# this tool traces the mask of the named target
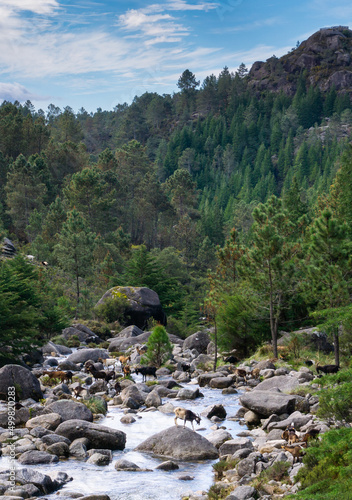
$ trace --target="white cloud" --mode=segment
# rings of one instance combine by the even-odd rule
[[[45,100],[49,98],[46,96],[40,96],[28,90],[22,85],[18,83],[6,83],[0,82],[0,100],[3,101],[5,100],[9,101],[13,101],[17,100],[21,102],[29,100]]]
[[[50,14],[54,12],[59,6],[58,0],[0,0],[0,9],[5,8],[10,11],[29,11],[38,14]]]
[[[219,7],[219,3],[206,2],[202,2],[195,4],[190,4],[183,0],[170,0],[165,6],[164,4],[165,10],[186,11],[208,11]]]

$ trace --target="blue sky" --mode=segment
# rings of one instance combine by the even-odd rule
[[[28,0],[0,0],[0,102],[4,99],[23,103],[29,99],[37,109],[46,110],[51,102],[62,109],[68,105],[76,112],[82,107],[91,112],[97,109],[112,110],[117,104],[132,101],[133,97],[147,91],[161,94],[177,92],[177,80],[185,69],[192,71],[201,82],[212,73],[216,75],[226,66],[234,72],[243,61],[249,67],[257,60],[265,60],[274,54],[279,57],[322,27],[342,24],[352,26],[352,3],[348,0],[316,0],[287,2],[283,0],[156,0],[139,1],[105,0],[100,1]]]

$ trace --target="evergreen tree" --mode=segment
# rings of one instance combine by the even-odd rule
[[[148,364],[152,364],[158,368],[170,358],[172,351],[172,345],[169,339],[169,337],[164,327],[160,325],[156,325],[158,326],[154,327],[150,336],[147,343],[147,350],[146,354],[142,358],[142,363]]]
[[[73,276],[75,280],[76,296],[76,312],[75,316],[77,320],[80,301],[80,277],[84,277],[92,272],[92,268],[95,234],[91,232],[86,221],[80,213],[74,209],[68,213],[67,219],[63,226],[56,245],[54,251],[60,267]]]

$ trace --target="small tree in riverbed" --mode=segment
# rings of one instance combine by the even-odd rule
[[[148,340],[147,345],[147,352],[141,360],[143,364],[152,364],[159,368],[170,356],[172,352],[172,346],[165,328],[161,325],[157,325],[153,330]]]

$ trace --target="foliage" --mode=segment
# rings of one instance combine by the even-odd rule
[[[269,483],[269,481],[290,482],[290,478],[288,472],[289,467],[290,469],[290,465],[288,462],[278,461],[271,466],[266,469],[259,474],[252,483],[252,486],[258,490],[258,491],[262,491],[266,492],[265,485]]]
[[[44,334],[50,318],[50,297],[46,296],[42,287],[43,279],[38,269],[22,257],[18,256],[12,260],[0,261],[0,328],[1,332],[0,347],[0,357],[15,358],[20,354],[31,351],[33,347],[44,344]],[[59,315],[59,310],[56,310],[55,323],[50,331],[60,331],[65,322]]]
[[[141,364],[151,364],[159,368],[165,361],[169,359],[172,351],[172,345],[170,342],[166,329],[162,326],[158,324],[152,331],[147,343],[147,352],[141,359]]]
[[[91,396],[88,400],[81,400],[82,403],[89,409],[90,409],[93,414],[101,414],[105,415],[107,411],[106,406],[102,399],[103,398]]]
[[[352,414],[351,410],[352,406],[352,370],[343,370],[342,372],[332,375],[322,377],[318,382],[325,387],[320,393],[319,402],[318,416],[326,418],[330,418],[332,417],[348,423],[352,422]]]
[[[123,323],[125,310],[127,303],[127,299],[122,296],[120,297],[113,296],[105,299],[102,303],[95,306],[93,310],[94,314],[98,319],[106,321],[108,323],[112,323],[116,321]]]
[[[321,441],[316,441],[310,445],[303,460],[305,467],[298,472],[297,479],[302,485],[302,490],[290,498],[294,498],[298,500],[309,500],[312,498],[320,500],[333,500],[337,498],[348,498],[352,487],[352,428],[343,428],[338,430],[331,430],[323,435]]]

